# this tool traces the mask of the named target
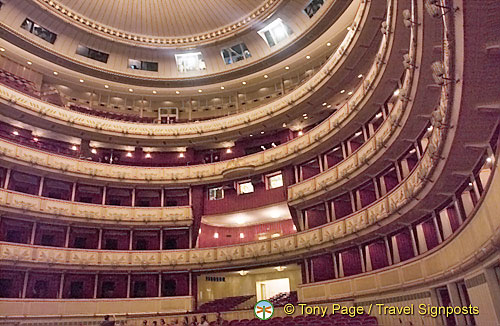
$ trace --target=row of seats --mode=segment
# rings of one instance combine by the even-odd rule
[[[40,93],[37,89],[33,82],[2,69],[0,69],[0,83],[4,84],[19,91],[31,96],[39,98],[40,97]]]
[[[82,113],[95,116],[116,120],[140,123],[154,123],[156,119],[148,117],[141,117],[133,115],[117,113],[113,112],[97,110],[98,109],[92,109],[82,106],[74,104],[70,104],[68,109]]]
[[[287,304],[291,304],[296,305],[298,302],[298,296],[296,291],[291,291],[293,292],[286,292],[280,293],[267,300],[276,307],[283,306]]]
[[[241,304],[247,301],[253,297],[253,295],[248,295],[244,296],[227,297],[222,299],[217,299],[213,301],[208,302],[202,305],[198,308],[198,312],[209,312],[228,311],[232,310]]]
[[[231,326],[378,326],[378,322],[376,318],[365,314],[352,317],[346,315],[332,314],[324,317],[316,315],[302,316],[293,317],[289,316],[285,317],[277,317],[264,321],[258,319],[246,320],[248,319],[240,320],[233,320],[229,322],[225,321],[222,325]],[[209,325],[216,325],[214,321]]]

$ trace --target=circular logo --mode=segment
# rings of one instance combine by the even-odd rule
[[[274,312],[274,308],[272,304],[268,301],[266,300],[262,300],[258,302],[257,303],[254,308],[254,313],[257,318],[261,320],[267,320],[271,318],[273,316]]]

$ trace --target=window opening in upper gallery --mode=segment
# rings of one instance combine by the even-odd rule
[[[175,54],[175,58],[177,66],[178,71],[182,73],[184,72],[197,71],[201,71],[206,70],[206,65],[201,52],[197,52],[195,53],[191,53]]]
[[[268,43],[269,47],[272,47],[287,39],[293,32],[279,17],[258,32],[261,37]]]
[[[251,53],[250,52],[245,44],[246,43],[241,43],[234,46],[227,48],[222,49],[221,54],[224,61],[226,65],[228,65],[251,57]]]

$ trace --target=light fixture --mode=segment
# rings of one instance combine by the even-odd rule
[[[80,83],[84,83],[84,80],[82,79],[79,80]]]
[[[245,237],[244,233],[240,233],[240,239],[244,239]]]
[[[489,156],[486,160],[487,163],[491,163],[492,162],[492,158],[490,157]]]
[[[381,113],[383,112],[379,112],[378,115],[377,113],[375,117],[378,119],[381,118],[383,114]]]
[[[70,148],[74,151],[78,150],[77,149],[77,146],[75,145],[74,145]]]
[[[330,105],[327,105],[328,110],[329,109],[333,106],[329,104]]]
[[[249,137],[253,137],[253,134],[250,134]]]
[[[91,151],[92,154],[97,154],[97,150],[94,148],[92,148]]]
[[[28,66],[29,65],[32,65],[32,62],[31,61],[27,61]]]
[[[266,75],[264,75],[264,78],[267,79],[269,77],[266,73]]]
[[[223,86],[221,86],[220,89],[223,90],[226,88]]]
[[[303,136],[303,132],[301,129],[298,133],[298,136]]]
[[[227,154],[233,153],[232,152],[231,148],[227,148],[226,151]]]
[[[203,92],[202,89],[199,89],[198,92],[201,93]]]
[[[178,91],[174,92],[178,95],[180,94],[180,91]]]
[[[245,85],[248,83],[245,81],[243,81],[242,84]]]
[[[262,131],[259,133],[263,134],[266,132]]]
[[[306,57],[307,61],[308,60],[311,58],[308,54]]]
[[[289,70],[290,68],[291,67],[287,66],[286,65],[285,70]]]
[[[400,93],[400,89],[396,89],[394,92],[394,96],[398,96]]]
[[[470,186],[473,186],[473,183],[471,182],[470,181],[468,185]]]
[[[213,236],[216,240],[217,239],[219,238],[219,233],[217,232],[215,232]]]
[[[132,153],[131,152],[127,152],[126,157],[130,157],[129,158],[133,157]]]
[[[352,95],[354,93],[351,91],[347,93],[349,94],[347,95]]]
[[[241,276],[245,276],[250,272],[248,271],[242,270],[238,272]]]
[[[308,119],[308,116],[304,116],[303,119],[306,120]]]
[[[4,48],[0,48],[0,52],[5,52],[6,50]]]
[[[327,106],[327,103],[325,102],[321,105],[326,106]]]
[[[271,142],[271,146],[274,148],[277,147],[277,146],[274,142],[272,144]]]
[[[109,85],[105,84],[107,85],[104,85],[104,88],[109,89]]]
[[[57,76],[59,74],[56,70],[55,72],[54,70],[53,75]]]
[[[293,225],[293,230],[296,231],[297,231],[297,229],[295,225]]]
[[[282,127],[285,128],[287,127],[287,124],[285,123],[283,123]]]
[[[428,132],[429,130],[429,132],[433,130],[433,126],[429,126],[427,129]]]
[[[152,153],[146,153],[145,156],[146,159],[150,159],[152,157],[151,154]]]
[[[34,142],[38,142],[40,140],[36,137],[34,137],[33,140]]]
[[[265,151],[266,149],[267,148],[263,145],[261,145],[261,149]]]
[[[364,76],[361,74],[359,74],[358,77],[360,79]]]
[[[279,266],[274,268],[279,272],[281,272],[285,270],[286,268],[286,266]]]
[[[340,91],[341,94],[345,93],[345,90],[344,89]]]
[[[304,113],[303,115],[304,117],[307,116],[307,113]]]
[[[330,47],[332,45],[329,41],[326,45],[326,46]]]
[[[18,136],[19,134],[19,132],[17,131],[13,131],[13,135]]]
[[[128,90],[129,92],[133,92],[134,90],[130,88]]]
[[[155,90],[153,90],[153,94],[157,94],[157,91]]]
[[[185,156],[183,152],[182,151],[179,155],[179,158],[184,158]]]

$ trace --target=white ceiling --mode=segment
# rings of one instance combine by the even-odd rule
[[[292,218],[287,204],[285,202],[251,210],[241,211],[224,214],[205,216],[202,219],[202,223],[213,226],[224,227],[238,227],[255,225],[280,221],[284,220],[288,220]]]

